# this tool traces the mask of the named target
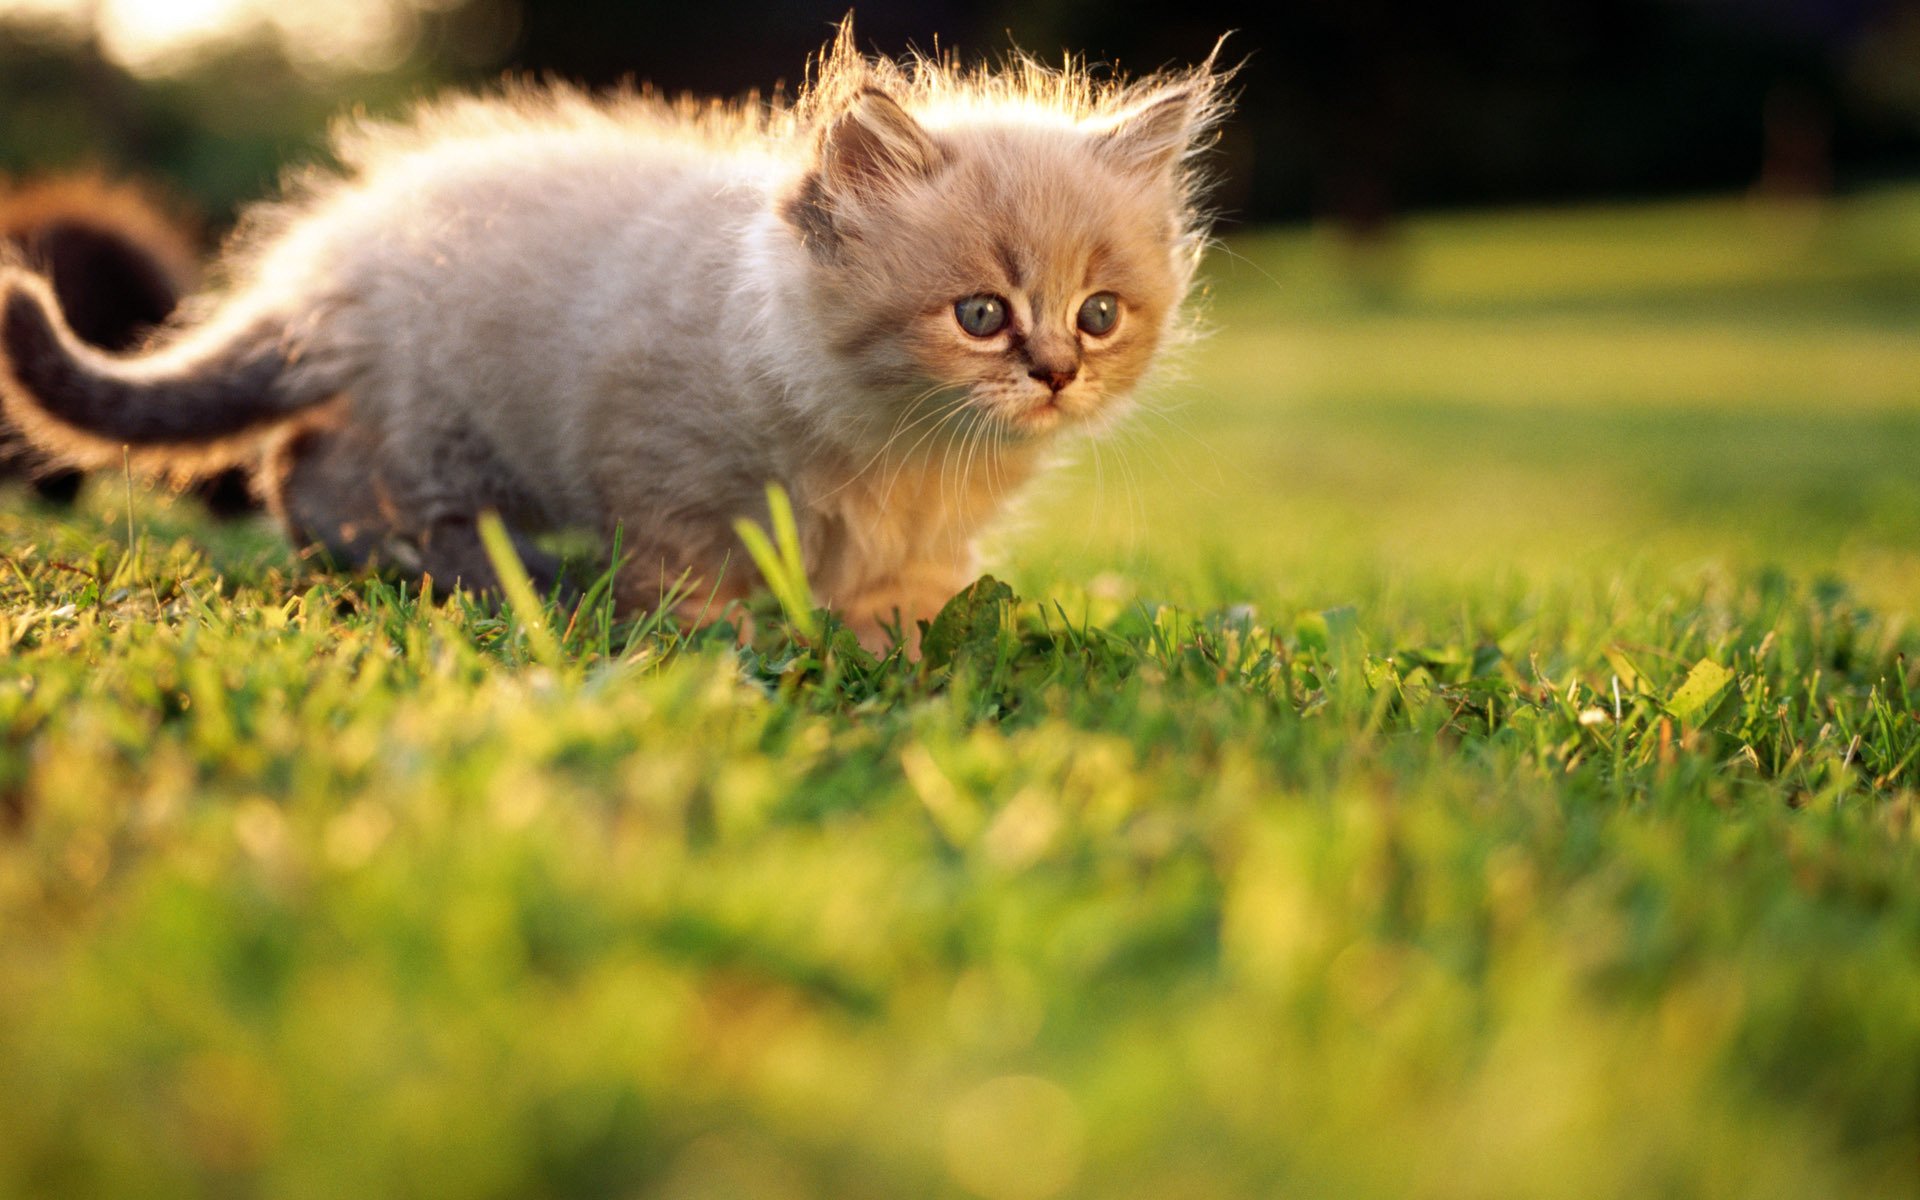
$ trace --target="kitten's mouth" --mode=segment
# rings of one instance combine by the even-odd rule
[[[1020,433],[1031,436],[1043,435],[1084,416],[1087,407],[1084,403],[1064,398],[1063,394],[1055,393],[1031,403],[1011,416],[1010,423]]]
[[[1056,395],[1030,406],[1015,417],[1016,425],[1025,432],[1044,433],[1056,427],[1067,418]]]
[[[1094,415],[1099,403],[1097,395],[1076,389],[1055,393],[1050,391],[1039,395],[1023,390],[993,393],[979,397],[977,402],[992,416],[994,425],[1004,437],[1018,441],[1038,439],[1085,421]]]

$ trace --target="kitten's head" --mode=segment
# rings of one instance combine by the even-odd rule
[[[951,413],[955,428],[984,428],[1015,442],[1114,417],[1174,329],[1203,241],[1188,158],[1218,117],[1220,76],[1210,69],[1133,85],[1098,88],[1081,74],[1049,72],[1024,61],[1008,74],[964,76],[937,64],[871,67],[818,120],[813,164],[784,205],[784,216],[807,247],[809,303],[829,352],[896,418]],[[900,425],[869,421],[884,433]]]

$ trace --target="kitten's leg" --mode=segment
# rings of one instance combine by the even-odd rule
[[[502,590],[472,514],[448,511],[429,516],[406,511],[383,485],[372,440],[349,423],[330,428],[301,430],[288,436],[274,451],[263,483],[273,508],[296,545],[319,547],[336,565],[344,569],[389,568],[418,579],[430,576],[444,590],[459,587],[498,597]],[[560,577],[561,562],[520,535],[509,531],[512,544],[538,594],[551,595]]]
[[[919,621],[931,622],[950,598],[972,581],[974,575],[969,570],[930,566],[878,582],[847,598],[834,598],[832,606],[856,636],[863,647],[876,654],[883,654],[895,644],[892,629],[898,629],[900,641],[917,656],[920,646]]]
[[[629,539],[615,578],[616,607],[625,615],[639,615],[659,609],[663,603],[671,602],[674,615],[685,626],[702,626],[729,617],[728,607],[751,594],[750,574],[737,564],[730,564],[725,549],[713,547],[666,546],[658,542],[634,547]],[[738,624],[743,618],[731,616]]]
[[[420,573],[446,585],[463,587],[481,594],[497,597],[505,594],[473,515],[451,514],[437,517],[414,540]],[[524,568],[537,595],[543,598],[554,594],[561,582],[561,561],[509,527],[508,534],[513,549]],[[580,599],[576,592],[568,587],[559,598],[563,607]]]
[[[499,596],[499,580],[472,515],[453,513],[424,517],[405,512],[383,485],[372,438],[349,423],[297,431],[276,447],[262,482],[272,507],[295,544],[318,546],[333,564],[350,571],[375,566],[394,568],[416,579],[431,576],[444,590],[457,586]],[[513,546],[538,592],[549,593],[561,575],[560,561],[521,536],[513,536]]]
[[[307,428],[288,431],[270,450],[258,485],[270,509],[296,547],[317,547],[340,569],[355,570],[393,559],[396,516],[378,484],[372,464],[376,461],[369,440],[348,424],[329,428]]]

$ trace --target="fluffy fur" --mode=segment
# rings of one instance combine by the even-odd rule
[[[171,338],[132,358],[99,354],[72,336],[42,281],[17,273],[0,278],[0,395],[33,440],[75,463],[118,462],[124,446],[160,468],[202,470],[268,453],[262,482],[293,536],[353,564],[377,561],[486,589],[495,583],[473,527],[477,514],[496,509],[518,535],[566,527],[622,532],[621,601],[648,607],[682,574],[727,600],[754,582],[731,528],[736,517],[763,517],[769,481],[791,494],[815,591],[876,646],[894,621],[909,631],[975,574],[972,541],[1064,433],[1110,422],[1181,323],[1180,312],[1204,239],[1193,158],[1221,112],[1223,75],[1208,65],[1126,84],[1019,60],[998,71],[966,70],[947,60],[866,61],[844,28],[795,104],[668,102],[645,92],[594,98],[566,88],[524,86],[429,106],[403,124],[350,124],[334,140],[340,171],[310,173],[248,219],[224,263],[225,285],[195,302]],[[1011,320],[988,337],[966,333],[954,306],[979,294],[1002,298]],[[1075,326],[1081,303],[1099,292],[1118,296],[1119,322],[1099,337]],[[544,584],[556,567],[521,538],[522,554]]]

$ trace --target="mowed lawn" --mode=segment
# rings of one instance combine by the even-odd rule
[[[106,477],[68,514],[7,495],[0,533],[0,1195],[808,1198],[1913,1196],[1920,1188],[1920,662],[1920,190],[1884,189],[1813,212],[1729,202],[1422,219],[1367,255],[1306,230],[1235,236],[1212,259],[1208,337],[1131,428],[1038,489],[993,552],[1017,603],[985,584],[935,627],[927,664],[873,663],[841,639],[795,642],[766,601],[753,640],[420,599],[377,580],[330,580],[250,526],[214,526],[191,503]]]

